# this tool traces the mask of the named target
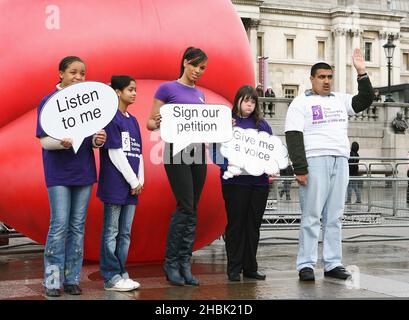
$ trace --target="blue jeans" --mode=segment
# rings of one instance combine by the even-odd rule
[[[132,224],[136,205],[117,205],[104,203],[104,210],[103,227],[100,252],[100,270],[105,282],[105,286],[110,287],[114,286],[119,280],[129,278],[129,276],[125,269],[125,264],[127,259],[130,242],[130,237]]]
[[[307,159],[308,163],[308,181],[306,186],[300,186],[299,191],[301,209],[302,213],[299,242],[299,248],[296,265],[298,271],[305,267],[314,268],[316,264],[318,255],[318,245],[320,229],[320,219],[322,216],[323,242],[323,257],[324,271],[328,271],[338,266],[342,266],[342,233],[341,235],[342,225],[341,219],[344,209],[344,202],[349,176],[348,162],[346,157],[336,156],[320,156]]]
[[[47,238],[44,255],[44,265],[45,269],[44,278],[44,286],[51,289],[61,288],[61,284],[79,284],[83,258],[84,227],[90,195],[91,195],[92,185],[85,186],[56,186],[48,188],[48,192],[51,212],[50,226]]]

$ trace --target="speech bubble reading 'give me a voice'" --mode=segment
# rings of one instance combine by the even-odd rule
[[[213,143],[229,141],[232,137],[232,124],[231,109],[225,105],[209,104],[167,104],[160,107],[160,112],[162,119],[160,128],[161,132],[161,138],[166,142],[173,143],[173,156],[192,143]]]
[[[274,174],[278,173],[280,169],[286,168],[288,164],[288,154],[287,149],[278,137],[271,135],[266,132],[253,129],[245,129],[238,127],[233,127],[233,139],[221,145],[220,151],[222,155],[228,159],[229,165],[223,176],[224,179],[232,178],[233,176],[243,174],[243,168],[248,175],[258,176],[264,173],[269,174]]]
[[[116,113],[118,108],[118,97],[114,90],[109,86],[103,83],[91,81],[86,81],[68,86],[60,90],[48,99],[41,111],[40,118],[40,124],[47,135],[56,139],[71,138],[73,141],[73,149],[76,154],[84,139],[102,129],[112,120]]]

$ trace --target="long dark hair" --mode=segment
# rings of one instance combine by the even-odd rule
[[[258,95],[256,90],[253,86],[249,85],[244,85],[238,90],[234,99],[232,113],[233,117],[235,115],[241,115],[241,111],[240,106],[243,100],[247,98],[249,98],[255,101],[255,108],[252,114],[254,118],[257,130],[258,129],[259,129],[260,122],[264,119],[260,111],[258,99]]]
[[[359,150],[359,146],[358,142],[354,141],[353,143],[352,141],[351,150],[351,151],[358,152]]]
[[[182,58],[181,62],[179,78],[183,76],[184,70],[184,60],[186,59],[188,63],[194,66],[196,66],[200,63],[204,61],[208,60],[208,58],[205,52],[198,48],[192,47],[188,47],[185,51]]]

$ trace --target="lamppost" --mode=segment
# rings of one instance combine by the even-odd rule
[[[383,46],[387,60],[388,60],[388,92],[386,96],[385,102],[396,102],[392,99],[391,88],[391,72],[392,60],[394,52],[395,47],[396,47],[393,43],[394,37],[393,35],[389,35],[388,40],[388,42],[384,45]]]

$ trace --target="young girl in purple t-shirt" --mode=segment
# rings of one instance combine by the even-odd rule
[[[100,171],[97,195],[104,203],[103,226],[100,253],[100,270],[103,277],[105,290],[122,291],[130,291],[138,288],[140,284],[130,278],[125,268],[130,242],[130,234],[136,205],[138,201],[138,195],[141,194],[144,182],[144,177],[142,151],[142,143],[140,129],[136,118],[128,112],[128,106],[135,102],[136,92],[136,83],[134,79],[126,75],[120,75],[111,77],[111,86],[116,92],[119,98],[119,105],[118,110],[112,121],[104,128],[107,133],[106,142],[100,150]]]
[[[269,181],[266,173],[259,176],[243,175],[235,176],[227,180],[222,178],[222,190],[227,216],[227,223],[225,231],[225,244],[227,256],[227,273],[229,281],[240,281],[240,274],[243,270],[244,277],[260,280],[264,280],[266,276],[258,271],[258,266],[256,256],[260,233],[259,231],[266,205],[269,191]],[[240,88],[236,94],[233,105],[232,116],[235,121],[235,126],[245,129],[254,129],[272,134],[272,130],[268,123],[262,118],[258,102],[258,95],[256,89],[249,85],[245,85]],[[218,164],[221,168],[221,178],[229,163],[225,158],[223,164]]]
[[[44,283],[46,296],[57,297],[61,294],[60,289],[63,284],[64,292],[73,295],[78,295],[83,292],[79,286],[83,257],[84,225],[92,186],[96,181],[96,171],[93,147],[99,147],[105,142],[106,134],[104,130],[100,130],[92,137],[86,137],[76,154],[72,148],[73,140],[69,137],[59,140],[49,137],[42,128],[39,119],[41,111],[48,99],[59,90],[65,87],[85,80],[85,64],[78,56],[69,56],[62,59],[59,65],[59,71],[60,81],[53,92],[43,98],[38,108],[36,136],[41,140],[45,179],[50,203],[50,225],[44,252]]]

